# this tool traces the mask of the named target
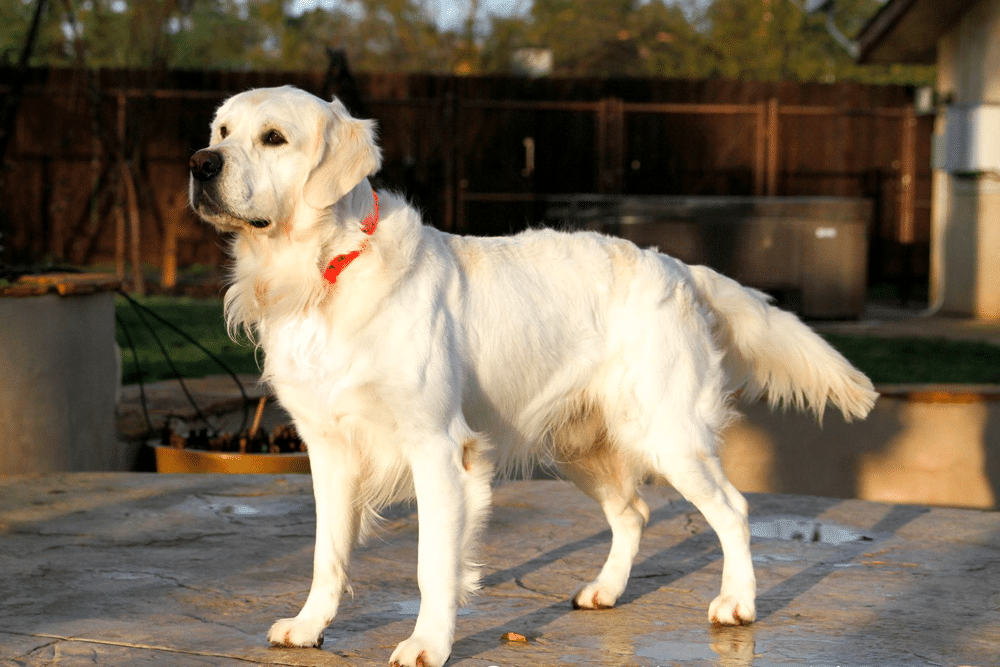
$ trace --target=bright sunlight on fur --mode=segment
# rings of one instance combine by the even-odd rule
[[[225,298],[228,327],[248,332],[263,352],[263,373],[308,446],[315,497],[317,529],[311,591],[297,617],[276,621],[267,637],[274,646],[318,647],[347,590],[351,551],[387,503],[415,496],[419,512],[418,582],[422,598],[413,634],[399,643],[389,661],[407,667],[443,665],[452,651],[458,606],[479,586],[477,543],[487,521],[494,473],[509,474],[546,459],[600,505],[612,529],[611,553],[596,578],[572,595],[572,605],[584,609],[612,608],[624,591],[649,512],[639,488],[649,478],[667,481],[700,510],[719,537],[724,555],[721,592],[708,606],[708,621],[729,626],[755,620],[755,576],[751,560],[746,501],[723,474],[717,453],[719,432],[734,416],[733,393],[812,410],[820,417],[830,403],[850,418],[864,418],[876,400],[871,382],[797,318],[771,306],[765,296],[708,269],[601,234],[533,230],[506,239],[451,236],[423,223],[420,215],[400,194],[373,191],[368,179],[382,164],[373,122],[351,118],[341,102],[328,103],[296,88],[249,90],[221,105],[212,124],[210,146],[191,157],[190,202],[199,215],[223,232],[232,232],[233,279]]]

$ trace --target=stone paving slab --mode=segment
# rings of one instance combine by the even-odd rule
[[[627,591],[615,610],[573,611],[569,595],[595,575],[608,551],[609,534],[597,506],[569,485],[555,480],[501,483],[495,490],[495,509],[485,541],[484,590],[460,615],[451,665],[726,666],[842,665],[847,666],[1000,665],[1000,514],[800,496],[751,495],[753,548],[759,587],[759,622],[749,627],[716,629],[706,622],[706,608],[718,589],[722,558],[714,535],[693,508],[669,489],[650,487],[644,492],[653,514]],[[314,526],[309,476],[76,474],[0,479],[0,665],[58,665],[239,666],[250,665],[383,665],[395,644],[410,633],[420,601],[415,581],[416,523],[412,506],[393,508],[379,532],[355,553],[354,599],[346,598],[322,649],[294,650],[268,648],[264,637],[272,620],[295,613],[308,591]],[[526,635],[528,643],[503,643],[500,636],[510,631]]]
[[[810,322],[810,326],[822,333],[831,333],[888,338],[940,338],[958,341],[973,341],[1000,345],[1000,320],[983,320],[938,314],[928,315],[921,311],[876,303],[868,303],[863,316],[857,320],[825,321]]]

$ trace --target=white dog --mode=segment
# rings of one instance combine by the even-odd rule
[[[233,232],[234,277],[224,301],[230,330],[245,329],[264,351],[263,373],[308,445],[317,512],[313,581],[306,603],[297,617],[276,622],[267,637],[276,646],[318,647],[346,588],[351,549],[384,504],[415,495],[419,512],[418,581],[422,600],[413,633],[390,657],[392,665],[442,665],[450,656],[458,606],[477,586],[476,544],[488,513],[494,465],[509,473],[545,457],[601,506],[612,529],[611,553],[596,579],[574,594],[573,606],[589,609],[612,607],[624,590],[649,511],[637,489],[647,477],[665,479],[699,509],[719,536],[724,555],[721,593],[709,606],[708,619],[723,625],[747,624],[755,619],[755,589],[745,500],[723,475],[717,454],[719,432],[733,416],[733,392],[823,412],[829,401],[849,418],[866,416],[877,397],[869,380],[795,317],[769,306],[766,297],[704,267],[688,266],[666,255],[598,234],[534,230],[507,239],[452,236],[422,224],[420,214],[396,194],[373,191],[367,178],[381,167],[372,121],[352,119],[339,101],[328,103],[292,87],[244,92],[224,102],[213,119],[210,146],[191,157],[190,199],[195,211],[220,230]]]

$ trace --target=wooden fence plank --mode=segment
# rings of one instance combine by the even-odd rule
[[[379,123],[385,154],[382,181],[411,195],[434,225],[467,233],[501,233],[542,221],[547,196],[578,192],[738,195],[787,194],[862,196],[874,199],[877,216],[872,241],[914,244],[925,254],[929,235],[930,168],[928,163],[931,123],[912,118],[908,91],[904,87],[724,81],[557,79],[528,80],[515,77],[463,77],[370,73],[356,76],[363,102]],[[134,175],[175,173],[154,186],[175,188],[186,179],[187,157],[206,142],[213,109],[229,94],[252,87],[293,83],[319,94],[324,72],[163,72],[30,70],[8,162],[11,167],[5,186],[19,195],[1,201],[5,259],[39,257],[43,254],[124,263],[127,253],[124,233],[140,240],[136,260],[169,268],[217,261],[219,241],[183,204],[183,193],[150,193],[144,181],[134,233],[123,216],[118,225],[86,223],[88,210],[120,220],[113,211],[131,200],[114,192],[127,186],[121,177],[93,178],[94,165],[109,165],[108,138],[136,143]],[[74,180],[98,191],[55,204],[45,174],[64,176],[80,168],[87,171]],[[875,280],[896,271],[894,261],[874,244],[872,270]],[[0,68],[0,95],[10,87],[11,71]],[[526,169],[526,139],[534,149],[534,170]]]

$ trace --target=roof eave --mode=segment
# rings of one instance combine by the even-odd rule
[[[859,49],[858,62],[864,64],[886,64],[897,63],[920,64],[935,64],[937,56],[937,42],[955,23],[969,6],[979,0],[950,0],[946,3],[935,0],[889,0],[860,32],[857,38]]]

